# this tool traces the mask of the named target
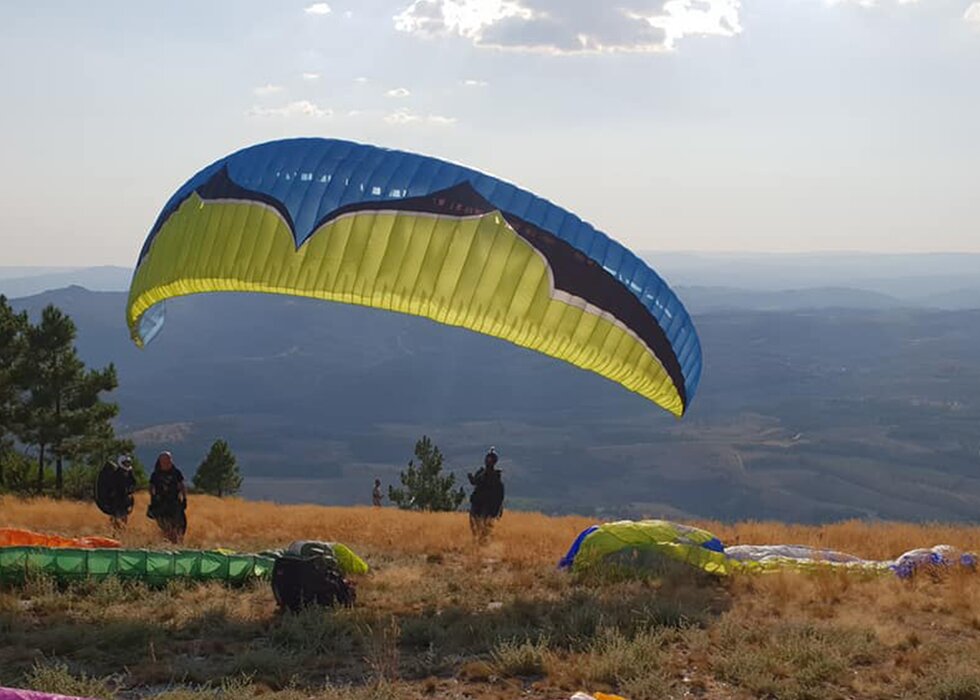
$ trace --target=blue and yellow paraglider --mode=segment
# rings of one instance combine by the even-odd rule
[[[413,314],[503,339],[597,373],[681,416],[697,390],[702,366],[700,344],[689,315],[670,287],[639,257],[571,213],[527,191],[477,171],[426,156],[337,140],[307,138],[262,143],[220,159],[193,176],[167,202],[143,245],[129,292],[127,315],[132,337],[140,345],[151,340],[163,324],[162,302],[171,297],[212,291],[251,291],[311,297]]]

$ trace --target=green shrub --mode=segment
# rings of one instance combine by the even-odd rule
[[[54,694],[111,700],[116,696],[111,687],[116,684],[116,679],[109,677],[100,679],[87,676],[83,673],[77,675],[73,675],[66,664],[58,662],[37,663],[25,676],[25,686],[30,689]]]
[[[501,642],[495,646],[491,653],[494,668],[500,676],[514,676],[521,677],[542,675],[545,671],[546,662],[550,653],[547,638],[542,637],[535,641],[529,639],[519,642],[515,640]]]

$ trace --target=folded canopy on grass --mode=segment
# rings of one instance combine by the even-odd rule
[[[910,550],[893,560],[871,560],[832,550],[800,545],[742,545],[725,547],[719,538],[703,529],[664,520],[645,520],[605,523],[591,526],[580,533],[559,563],[559,567],[577,572],[623,566],[643,570],[655,570],[663,567],[664,562],[678,562],[711,574],[723,576],[739,572],[804,571],[832,569],[874,575],[892,572],[902,578],[908,578],[923,570],[937,571],[957,567],[971,571],[976,569],[976,555],[946,545]]]

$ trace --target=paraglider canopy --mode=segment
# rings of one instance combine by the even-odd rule
[[[175,296],[211,291],[250,291],[305,296],[412,314],[497,337],[599,374],[681,416],[697,390],[702,367],[700,345],[691,319],[674,292],[638,256],[570,212],[520,188],[478,171],[422,155],[337,140],[306,138],[263,143],[224,157],[195,174],[168,200],[142,246],[128,297],[127,316],[133,340],[140,345],[150,341],[163,327],[162,301]]]

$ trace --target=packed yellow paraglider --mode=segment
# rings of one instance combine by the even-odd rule
[[[835,570],[876,575],[892,573],[901,578],[911,578],[916,572],[955,569],[976,571],[978,555],[946,545],[911,550],[892,560],[870,560],[837,551],[799,545],[744,545],[724,546],[718,537],[703,529],[664,520],[644,520],[640,521],[619,521],[594,525],[582,531],[559,563],[559,567],[576,572],[615,567],[626,567],[637,570],[655,570],[666,561],[679,562],[709,574],[725,576],[737,573],[759,573],[779,571],[806,571]]]

